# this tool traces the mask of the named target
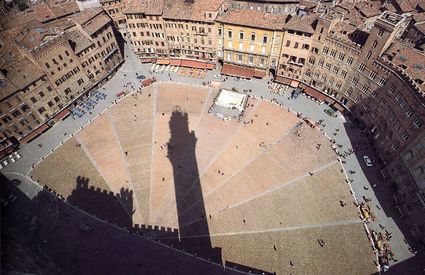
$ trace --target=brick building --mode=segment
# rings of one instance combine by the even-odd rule
[[[0,88],[1,99],[0,104],[0,128],[1,150],[10,146],[12,137],[25,142],[46,129],[54,117],[70,104],[104,79],[122,62],[122,54],[118,47],[118,43],[115,37],[112,21],[100,7],[96,9],[88,9],[78,14],[45,23],[33,20],[26,24],[8,29],[0,33],[0,38],[4,42],[0,48],[1,83]]]

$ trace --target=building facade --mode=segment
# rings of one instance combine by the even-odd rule
[[[112,22],[106,13],[100,8],[86,10],[70,17],[47,23],[36,22],[13,28],[0,33],[6,42],[0,49],[1,62],[0,109],[0,126],[1,150],[11,146],[11,139],[26,141],[35,130],[42,131],[47,123],[53,122],[56,115],[78,98],[83,95],[113,72],[123,60],[115,35]]]

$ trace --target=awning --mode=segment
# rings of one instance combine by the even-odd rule
[[[292,80],[290,84],[291,87],[296,88],[298,87],[299,83],[299,81],[293,80]]]
[[[204,62],[189,60],[182,60],[181,65],[181,66],[186,67],[201,69],[205,69],[206,67],[206,63]]]
[[[65,108],[54,117],[54,120],[57,122],[67,117],[68,115],[69,117],[70,111],[66,108]]]
[[[150,58],[141,58],[139,59],[141,63],[150,63],[154,61],[154,59]]]
[[[246,78],[252,78],[254,75],[254,69],[246,68],[238,66],[228,64],[224,64],[222,68],[221,74],[229,75],[234,76]]]
[[[46,124],[44,124],[38,128],[20,140],[21,143],[27,143],[29,142],[44,132],[48,129],[50,128],[50,126]]]
[[[276,76],[275,80],[274,81],[281,84],[289,85],[291,83],[291,79],[281,76]]]
[[[173,66],[181,66],[181,64],[182,60],[178,59],[171,59],[169,64]]]
[[[266,75],[266,71],[260,70],[255,70],[254,73],[254,77],[261,78],[265,77]]]
[[[116,97],[120,97],[125,95],[127,93],[124,91],[122,91],[118,93],[117,92]]]
[[[12,145],[9,146],[5,148],[0,151],[0,159],[1,159],[6,156],[14,152],[14,149]]]
[[[170,60],[166,59],[157,59],[156,62],[156,64],[161,65],[166,65],[170,64]]]
[[[151,78],[147,78],[149,79],[142,80],[141,82],[144,88],[145,87],[151,85],[153,83],[153,79]]]
[[[330,105],[334,104],[335,102],[336,101],[331,98],[327,97],[325,98],[325,102],[326,102]]]
[[[345,111],[345,108],[340,105],[339,103],[335,102],[332,106],[336,109],[341,112]]]
[[[304,92],[313,97],[321,102],[323,102],[326,97],[326,96],[322,94],[318,91],[311,87],[307,87],[304,91]]]
[[[206,68],[211,70],[215,69],[215,64],[211,63],[206,63]]]

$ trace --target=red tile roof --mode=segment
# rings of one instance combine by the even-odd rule
[[[217,20],[219,22],[236,25],[252,27],[275,30],[282,30],[287,19],[287,15],[281,14],[275,14],[267,13],[255,10],[229,10],[228,12],[218,17]]]

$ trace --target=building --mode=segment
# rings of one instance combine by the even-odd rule
[[[11,28],[0,33],[1,40],[4,42],[0,50],[1,83],[0,88],[1,99],[0,104],[0,126],[1,150],[11,145],[11,138],[27,142],[45,130],[61,116],[66,107],[83,95],[88,93],[90,89],[104,80],[119,66],[123,59],[116,39],[112,21],[101,8],[85,10],[74,15],[47,22],[31,21],[24,25]]]
[[[124,8],[124,1],[122,0],[100,0],[100,4],[109,16],[110,16],[114,23],[116,28],[125,28],[125,22],[126,24],[125,16],[123,12]]]
[[[311,5],[311,3],[306,3],[310,1],[290,0],[254,0],[233,0],[229,2],[231,9],[238,9],[253,10],[270,13],[285,14],[296,14],[298,10],[306,5]]]
[[[124,12],[127,24],[127,30],[128,36],[133,46],[135,53],[141,57],[146,59],[146,61],[150,61],[152,58],[168,56],[169,52],[165,31],[164,21],[162,17],[163,8],[165,4],[163,0],[156,1],[152,0],[146,1],[135,1],[131,2]]]
[[[385,170],[388,179],[396,191],[394,197],[395,202],[404,219],[410,226],[410,231],[413,236],[425,243],[425,148],[425,133],[423,130],[420,134],[413,138],[407,147],[400,152],[396,159],[387,166]]]
[[[217,31],[215,21],[216,17],[223,9],[224,0],[204,0],[189,2],[183,0],[171,1],[165,6],[163,14],[165,30],[170,57],[179,57],[195,59],[216,60],[217,38]]]
[[[247,78],[258,77],[262,78],[268,74],[270,69],[274,72],[278,62],[284,33],[283,28],[288,15],[266,13],[253,10],[234,10],[229,10],[216,19],[219,24],[217,31],[217,36],[218,56],[219,62],[223,64],[222,74],[239,76]]]

